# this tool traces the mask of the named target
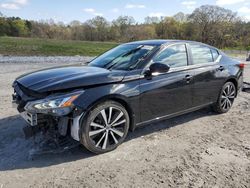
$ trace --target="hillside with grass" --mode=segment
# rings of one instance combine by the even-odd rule
[[[8,37],[0,37],[0,55],[9,55],[32,56],[73,56],[77,55],[84,56],[96,56],[118,45],[118,43],[104,42],[94,42],[82,41],[64,40],[44,39],[30,38]]]

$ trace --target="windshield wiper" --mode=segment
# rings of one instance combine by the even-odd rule
[[[107,65],[103,66],[109,70],[117,64],[118,63],[113,63],[115,60],[121,57],[124,57],[136,52],[142,48],[143,47],[145,46],[143,45],[142,45],[138,46],[138,47],[127,52],[122,55],[115,58],[106,64]],[[108,66],[109,65],[111,66]]]

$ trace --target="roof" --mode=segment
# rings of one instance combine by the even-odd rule
[[[177,40],[169,40],[160,39],[156,40],[149,40],[137,41],[128,43],[126,44],[131,44],[146,45],[160,45],[170,43],[186,42],[193,42],[193,41]]]
[[[164,44],[179,43],[196,43],[208,46],[209,47],[217,49],[217,48],[214,47],[207,44],[206,44],[199,42],[195,41],[183,40],[167,40],[161,39],[157,39],[155,40],[146,40],[131,42],[125,44],[129,44],[142,45],[149,45],[160,46]]]

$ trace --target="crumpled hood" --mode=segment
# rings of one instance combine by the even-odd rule
[[[119,82],[124,78],[126,72],[122,71],[114,70],[110,71],[106,69],[96,67],[86,66],[66,66],[64,67],[52,68],[38,71],[23,75],[17,78],[16,81],[26,88],[40,93],[78,88],[83,88],[89,86]]]

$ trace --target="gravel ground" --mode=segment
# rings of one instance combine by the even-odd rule
[[[93,58],[92,57],[74,56],[1,56],[0,54],[0,63],[38,63],[70,63],[74,62],[75,63],[79,63],[89,61]]]
[[[94,155],[80,147],[64,153],[39,156],[34,161],[28,160],[28,153],[35,145],[32,139],[26,141],[21,130],[25,123],[20,117],[15,109],[11,108],[11,97],[12,91],[11,84],[15,78],[21,74],[35,70],[60,65],[51,61],[42,63],[12,63],[16,61],[0,64],[0,184],[0,188],[11,187],[233,187],[250,187],[250,93],[241,93],[236,100],[232,109],[227,114],[219,115],[212,113],[209,108],[141,128],[130,134],[125,142],[113,152],[101,155]],[[248,65],[245,72],[245,80],[250,80],[250,65]],[[70,64],[76,62],[62,61]]]

